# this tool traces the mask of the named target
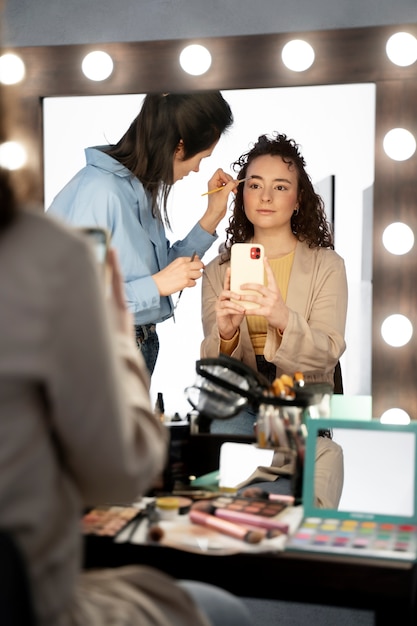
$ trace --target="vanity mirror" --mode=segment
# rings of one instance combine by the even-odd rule
[[[416,155],[403,162],[389,160],[383,149],[384,135],[393,128],[406,128],[417,137],[417,122],[414,109],[417,98],[416,64],[405,67],[394,65],[386,55],[385,46],[390,36],[399,31],[406,31],[417,36],[417,25],[378,27],[203,39],[196,41],[179,40],[66,46],[21,48],[13,51],[20,55],[26,66],[26,78],[18,87],[23,103],[21,120],[16,125],[15,138],[24,142],[29,149],[30,159],[27,166],[27,174],[39,182],[33,194],[41,207],[44,201],[43,180],[43,164],[42,105],[44,98],[54,97],[138,94],[155,91],[210,89],[243,90],[336,85],[373,85],[375,91],[373,217],[369,216],[364,238],[368,252],[372,249],[372,367],[371,390],[373,397],[373,414],[378,416],[391,407],[403,408],[412,418],[417,417],[417,394],[414,371],[416,356],[411,342],[401,347],[390,347],[381,337],[381,324],[388,315],[400,313],[412,321],[417,302],[417,288],[414,276],[415,248],[405,255],[397,256],[390,254],[382,245],[382,232],[392,221],[404,221],[416,233],[417,227],[414,206],[417,188]],[[309,69],[302,72],[294,72],[287,69],[280,58],[283,45],[294,39],[307,40],[315,50],[315,61]],[[200,76],[187,75],[181,68],[178,61],[182,48],[191,43],[200,43],[208,48],[212,56],[212,65],[206,73]],[[81,64],[85,54],[98,48],[105,51],[113,58],[114,68],[109,78],[100,82],[88,80],[82,73]],[[362,148],[362,136],[351,136],[350,140],[359,158]],[[359,241],[353,237],[351,243],[352,255],[357,254]],[[308,100],[300,108],[299,117],[303,117],[309,106]],[[355,323],[359,331],[363,322],[360,310]],[[346,124],[346,115],[340,115],[339,124],[342,129]],[[77,125],[77,118],[66,119],[66,125]],[[315,157],[313,152],[308,161],[312,164]],[[294,137],[302,144],[303,138]]]

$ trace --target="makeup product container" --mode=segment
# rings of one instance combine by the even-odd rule
[[[166,520],[164,521],[173,520],[179,515],[180,504],[179,499],[175,497],[165,496],[167,497],[160,497],[156,499],[156,510],[159,515],[160,520]]]

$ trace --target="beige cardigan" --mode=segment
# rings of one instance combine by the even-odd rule
[[[333,250],[322,248],[309,248],[306,243],[298,242],[295,251],[294,260],[289,281],[286,303],[290,310],[289,322],[282,339],[274,328],[268,326],[264,355],[267,360],[274,363],[277,368],[277,377],[284,373],[291,375],[296,371],[303,372],[306,382],[325,382],[333,384],[334,369],[346,346],[344,338],[347,310],[347,281],[344,260]],[[202,317],[204,337],[201,347],[201,358],[218,356],[220,347],[220,339],[217,326],[215,309],[216,301],[223,288],[225,272],[230,263],[219,264],[219,255],[209,263],[205,269],[202,281]],[[256,360],[245,318],[240,329],[239,343],[231,356],[256,369]]]
[[[166,429],[154,416],[149,397],[149,379],[144,362],[132,339],[123,334],[116,337],[108,318],[96,261],[83,238],[42,214],[23,213],[16,224],[0,235],[0,442],[0,527],[11,532],[22,550],[29,573],[39,626],[102,626],[139,622],[143,626],[207,626],[207,621],[199,612],[188,595],[162,573],[148,568],[134,567],[81,574],[81,553],[80,518],[83,506],[108,502],[131,502],[151,487],[165,465],[168,439]]]

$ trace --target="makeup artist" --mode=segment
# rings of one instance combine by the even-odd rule
[[[233,123],[231,108],[218,91],[199,93],[173,93],[149,94],[145,97],[140,112],[117,144],[86,148],[87,164],[57,195],[49,208],[49,213],[59,216],[69,223],[78,226],[103,226],[109,231],[112,243],[119,255],[129,309],[133,313],[137,346],[142,353],[150,373],[154,370],[159,348],[156,324],[172,317],[174,308],[171,295],[187,287],[194,287],[203,269],[202,257],[216,239],[216,228],[226,212],[229,193],[235,189],[235,183],[230,175],[218,168],[208,183],[209,190],[224,186],[221,192],[208,195],[208,208],[184,239],[171,245],[166,236],[165,226],[170,227],[167,211],[167,200],[173,184],[193,171],[198,173],[201,160],[211,155],[220,137]]]
[[[305,383],[327,383],[334,386],[335,370],[346,346],[344,336],[347,311],[347,281],[344,261],[334,250],[333,232],[326,219],[322,198],[314,190],[298,145],[284,134],[274,133],[271,137],[262,134],[249,152],[242,155],[233,165],[239,179],[251,177],[237,187],[233,210],[229,223],[224,251],[206,266],[202,282],[202,317],[204,336],[201,348],[201,358],[216,357],[221,353],[228,354],[262,373],[270,382],[284,374],[292,375],[297,371],[303,372]],[[251,242],[264,245],[266,284],[245,284],[241,288],[254,290],[255,294],[241,295],[230,292],[230,248],[236,242]],[[212,420],[211,431],[254,435],[256,413],[247,411],[227,420]],[[245,303],[250,301],[258,305],[257,309],[245,309]]]

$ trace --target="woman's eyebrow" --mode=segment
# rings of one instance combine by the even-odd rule
[[[292,184],[292,181],[288,180],[290,179],[282,178],[273,179],[273,182],[284,182],[288,184]],[[249,177],[252,179],[264,180],[264,178],[262,176],[254,174]]]

